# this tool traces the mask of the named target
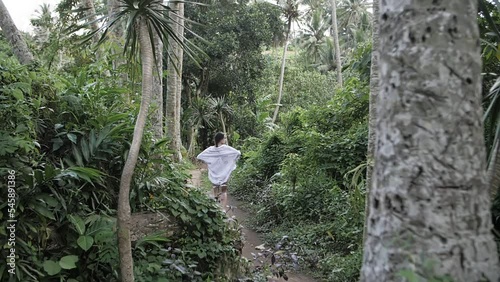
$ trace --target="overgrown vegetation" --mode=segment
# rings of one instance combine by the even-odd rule
[[[235,174],[232,192],[249,205],[256,214],[254,225],[259,231],[267,233],[269,242],[274,242],[286,235],[293,242],[303,267],[307,267],[318,273],[318,277],[330,281],[352,281],[357,280],[361,261],[361,247],[364,206],[364,186],[362,182],[351,185],[351,179],[345,179],[344,175],[365,161],[367,128],[368,94],[366,83],[353,76],[346,81],[345,89],[337,91],[329,101],[322,105],[313,105],[306,108],[297,107],[282,116],[282,127],[267,134],[261,140],[249,139],[243,147],[244,157],[242,166]]]
[[[15,272],[18,281],[51,281],[55,278],[71,281],[118,281],[118,257],[115,214],[118,182],[131,133],[135,107],[130,108],[128,112],[119,113],[125,102],[116,98],[126,90],[97,75],[95,65],[80,70],[76,77],[61,77],[36,68],[28,69],[7,58],[0,69],[2,109],[2,120],[6,121],[0,132],[1,147],[0,164],[2,179],[10,174],[15,176],[16,203],[7,201],[7,190],[2,191],[2,223],[7,227],[9,219],[16,219]],[[163,140],[154,144],[150,135],[144,143],[131,195],[132,210],[136,212],[152,210],[160,211],[177,222],[179,231],[172,234],[167,230],[141,238],[133,244],[138,281],[203,281],[224,275],[223,266],[238,265],[239,257],[235,246],[239,239],[239,234],[227,226],[220,210],[203,192],[184,184],[189,175],[181,172],[186,169],[170,162]],[[8,268],[4,263],[0,270],[1,280],[8,279]],[[1,254],[2,261],[9,261],[10,248],[3,248]],[[3,236],[9,236],[7,229],[2,229]],[[17,211],[10,216],[9,209]]]
[[[275,245],[287,239],[286,251],[295,254],[300,268],[311,273],[321,281],[357,281],[362,259],[362,239],[364,214],[367,125],[371,48],[367,10],[342,8],[348,15],[341,25],[344,87],[337,90],[333,45],[327,33],[329,13],[325,3],[315,5],[313,0],[302,21],[308,23],[289,48],[282,103],[277,125],[269,121],[277,99],[283,27],[280,7],[266,3],[249,4],[245,1],[211,1],[211,6],[196,6],[186,11],[190,19],[205,25],[186,24],[205,39],[190,38],[207,53],[199,68],[186,60],[183,72],[183,140],[185,147],[198,143],[189,153],[193,154],[210,144],[213,133],[227,125],[230,143],[243,153],[230,185],[230,192],[242,200],[254,214],[253,227],[264,234],[267,245]],[[68,37],[61,31],[78,20],[67,12],[76,1],[63,1],[58,19],[52,18],[47,8],[35,21],[36,33],[29,41],[38,59],[35,65],[21,66],[13,59],[10,47],[0,37],[0,172],[2,179],[15,179],[16,202],[7,202],[9,190],[3,190],[0,199],[0,222],[8,227],[9,210],[14,208],[16,223],[16,276],[10,279],[20,281],[119,281],[119,264],[116,235],[116,213],[119,179],[129,147],[140,98],[139,84],[125,85],[119,81],[124,68],[114,68],[112,62],[120,48],[111,43],[101,46],[99,60],[90,49],[72,46],[79,36]],[[142,147],[130,195],[133,213],[159,212],[175,221],[176,229],[162,230],[133,242],[136,281],[231,281],[236,273],[249,276],[256,281],[263,281],[270,268],[251,273],[239,257],[240,237],[238,223],[229,221],[204,191],[186,185],[188,164],[175,164],[170,159],[165,140],[154,140],[148,129]],[[499,91],[494,87],[499,65],[498,34],[492,32],[500,26],[497,5],[486,3],[492,17],[479,16],[483,45],[485,108],[493,104]],[[488,148],[492,149],[498,126],[498,114],[486,117],[485,138]],[[500,234],[500,193],[496,195],[492,209],[496,232]],[[0,260],[9,262],[10,246],[5,244],[0,252]],[[8,265],[1,264],[0,281],[8,280]],[[10,236],[9,229],[0,229],[1,236]],[[131,62],[132,76],[140,71]],[[404,272],[400,275],[412,280],[412,273]],[[344,5],[355,1],[340,1]]]

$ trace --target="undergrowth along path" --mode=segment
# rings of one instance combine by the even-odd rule
[[[264,243],[255,231],[245,227],[245,224],[250,217],[249,213],[239,208],[241,204],[238,200],[234,198],[228,193],[227,205],[232,208],[226,213],[230,216],[235,216],[236,220],[242,225],[242,230],[244,237],[244,246],[242,252],[242,256],[253,262],[253,257],[252,253],[256,253],[259,251],[254,248],[260,246]],[[314,279],[304,274],[298,273],[287,273],[288,277],[288,281],[282,278],[273,278],[268,282],[317,282]],[[202,175],[206,168],[199,168],[190,171],[191,177],[189,183],[196,187],[201,187],[202,183]]]

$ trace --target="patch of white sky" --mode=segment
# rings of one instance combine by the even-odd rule
[[[30,20],[38,16],[37,11],[41,10],[40,6],[44,4],[49,4],[53,11],[61,0],[2,0],[15,24],[18,29],[25,32],[32,32],[33,28],[30,22]]]

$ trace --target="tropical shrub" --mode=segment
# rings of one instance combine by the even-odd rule
[[[361,173],[362,165],[366,159],[367,132],[368,94],[366,83],[355,77],[346,80],[344,90],[336,92],[333,98],[322,104],[312,104],[304,108],[296,107],[287,112],[281,114],[281,123],[279,128],[265,135],[263,142],[257,143],[252,138],[242,147],[243,161],[233,178],[232,193],[246,202],[257,213],[253,219],[255,228],[266,233],[269,242],[275,242],[284,235],[294,242],[295,250],[305,266],[320,270],[319,277],[325,279],[334,274],[324,265],[333,266],[332,257],[339,258],[346,263],[355,262],[348,270],[340,266],[334,269],[344,269],[338,280],[331,281],[355,281],[359,272],[361,245],[364,215],[364,175],[352,184],[351,177],[356,172]]]

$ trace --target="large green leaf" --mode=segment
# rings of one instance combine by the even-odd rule
[[[80,151],[78,150],[76,146],[73,145],[72,148],[72,152],[77,165],[81,167],[83,167],[84,166],[83,161],[82,155]]]
[[[59,204],[58,200],[51,196],[52,195],[46,194],[40,194],[38,198],[42,200],[48,206],[53,208],[58,206]]]
[[[12,95],[18,100],[24,100],[24,96],[22,91],[19,89],[13,89]]]
[[[85,251],[86,251],[91,248],[94,242],[94,241],[93,237],[83,235],[85,236],[80,236],[77,240],[77,244]]]
[[[35,202],[32,207],[33,207],[34,211],[41,215],[53,220],[55,220],[55,217],[53,213],[45,206],[40,203]]]
[[[45,178],[46,180],[50,180],[54,177],[55,177],[57,170],[49,163],[50,164],[46,164],[45,169]]]
[[[73,166],[61,171],[56,178],[59,179],[66,177],[76,178],[77,179],[84,180],[90,184],[94,186],[96,185],[94,184],[102,184],[104,173],[99,170],[93,168],[87,167],[86,167]]]
[[[43,266],[44,270],[50,275],[54,275],[59,273],[61,270],[61,268],[59,264],[58,263],[51,260],[46,260],[45,262],[44,260]]]
[[[76,215],[71,215],[71,214],[67,216],[70,221],[76,229],[79,234],[79,235],[83,235],[85,232],[85,225],[84,221],[80,216]]]
[[[94,235],[96,243],[100,243],[109,241],[115,234],[112,230],[103,230],[98,232]]]
[[[74,144],[78,143],[77,142],[77,136],[75,134],[71,133],[67,133],[67,136],[70,141]]]
[[[60,267],[64,269],[72,269],[76,268],[76,267],[75,263],[79,260],[78,256],[74,255],[68,255],[63,257],[62,257],[60,261],[59,262]]]

